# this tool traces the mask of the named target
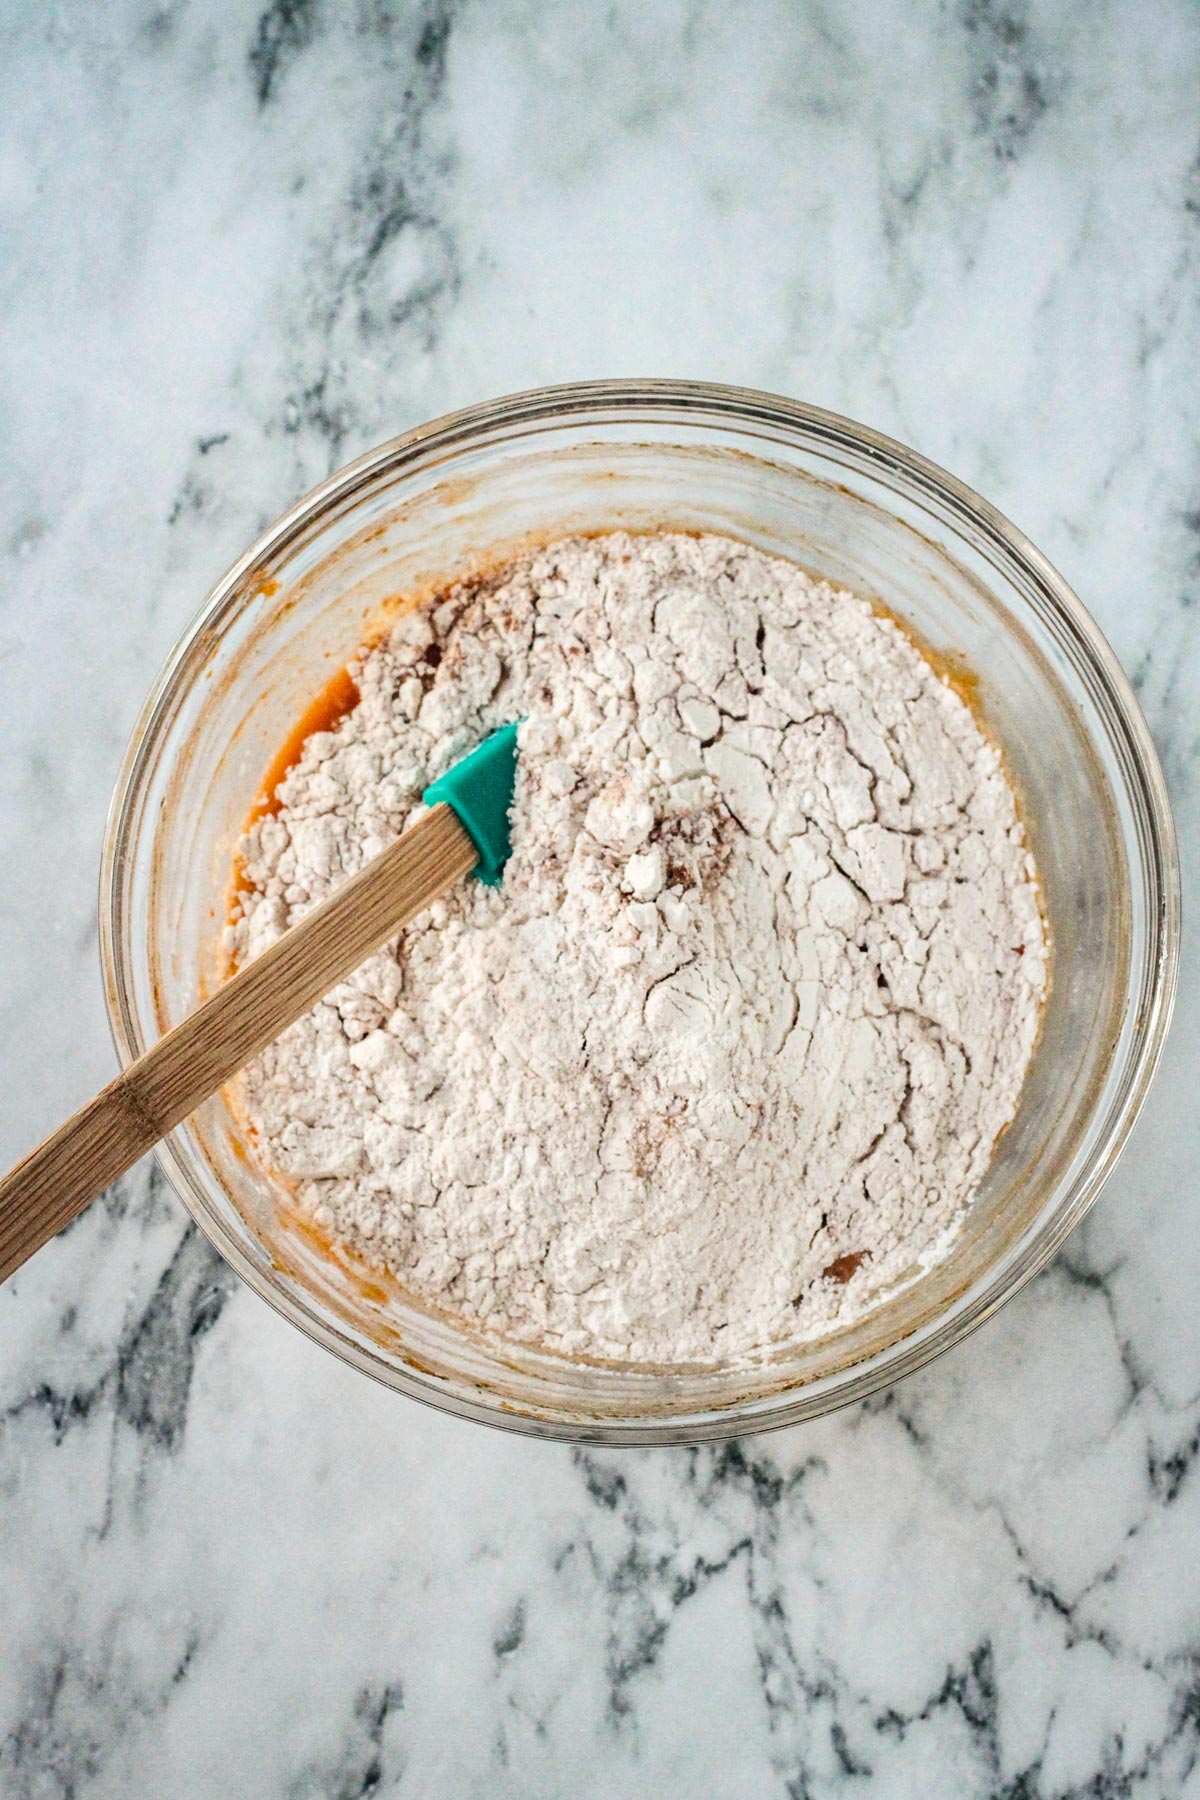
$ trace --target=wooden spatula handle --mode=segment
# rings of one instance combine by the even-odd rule
[[[222,986],[213,997],[163,1037],[0,1181],[0,1282],[7,1277],[105,1188],[400,928],[477,864],[478,852],[453,811],[440,803],[361,871]]]

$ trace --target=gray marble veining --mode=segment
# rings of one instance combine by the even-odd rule
[[[987,492],[1059,565],[1098,617],[1139,688],[1173,791],[1189,883],[1197,874],[1200,569],[1200,14],[1186,0],[803,4],[387,4],[385,0],[117,0],[103,7],[18,0],[0,16],[0,614],[2,928],[0,1158],[8,1162],[112,1071],[97,970],[92,896],[108,793],[145,689],[209,585],[263,524],[338,463],[396,430],[478,397],[571,376],[657,373],[744,381],[827,404],[899,435]],[[447,1420],[375,1389],[308,1344],[233,1280],[150,1168],[139,1169],[0,1292],[0,1794],[62,1800],[140,1794],[316,1796],[971,1795],[1032,1799],[1200,1794],[1200,1224],[1197,1220],[1197,954],[1189,938],[1178,1021],[1144,1121],[1098,1208],[1042,1277],[967,1345],[898,1389],[819,1425],[712,1450],[614,1454],[535,1445]]]

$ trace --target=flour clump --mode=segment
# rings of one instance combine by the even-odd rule
[[[249,959],[405,828],[426,784],[498,726],[522,718],[510,864],[498,890],[467,880],[287,1032],[240,1078],[239,1102],[260,1156],[322,1230],[393,1273],[413,1296],[484,1330],[567,1353],[669,1364],[738,1356],[846,1323],[942,1252],[984,1175],[997,1136],[1013,1116],[1035,1040],[1047,977],[1047,949],[1032,860],[1002,761],[966,706],[895,622],[858,597],[730,539],[663,533],[563,540],[452,589],[402,620],[352,668],[360,700],[332,729],[314,735],[243,843],[242,893],[229,940],[236,959]]]

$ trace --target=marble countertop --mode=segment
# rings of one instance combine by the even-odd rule
[[[1188,882],[1197,874],[1200,575],[1200,13],[1186,0],[1076,6],[1060,0],[561,5],[262,0],[20,0],[0,17],[0,686],[7,730],[0,770],[0,1163],[14,1158],[112,1072],[92,919],[105,805],[140,702],[165,654],[222,568],[291,499],[365,446],[460,403],[542,382],[618,373],[712,377],[777,389],[850,413],[908,441],[985,491],[1057,562],[1106,629],[1142,697],[1176,803]],[[372,1386],[305,1341],[225,1271],[151,1167],[142,1166],[0,1292],[0,1793],[7,1797],[628,1796],[1200,1796],[1200,1213],[1197,1208],[1197,950],[1192,934],[1172,1040],[1141,1126],[1099,1205],[1048,1270],[972,1341],[891,1393],[811,1427],[707,1450],[593,1453],[520,1441],[436,1415]]]

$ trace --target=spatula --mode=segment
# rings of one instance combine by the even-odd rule
[[[514,788],[517,725],[500,728],[424,792],[429,811],[369,864],[221,986],[215,995],[153,1045],[0,1181],[0,1282],[7,1277],[111,1183],[424,908],[472,871],[489,886],[498,883],[510,852],[509,813]]]

